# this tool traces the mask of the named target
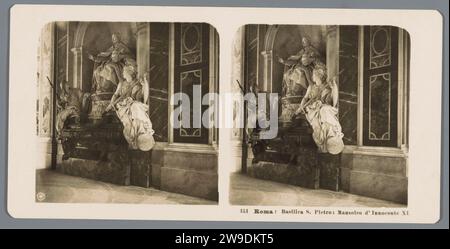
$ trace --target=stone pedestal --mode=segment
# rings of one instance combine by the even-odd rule
[[[64,154],[61,161],[58,164],[57,170],[62,173],[108,182],[121,185],[130,185],[130,168],[128,146],[122,134],[122,126],[100,127],[86,126],[75,128],[66,128],[61,131],[61,141]]]
[[[286,163],[267,161],[260,161],[252,164],[247,170],[248,175],[256,178],[290,184],[302,187],[314,189],[319,188],[319,169],[317,166],[317,158],[315,150],[304,150],[297,158],[297,162],[295,165]],[[287,158],[290,156],[277,154],[283,158]]]
[[[63,129],[62,135],[62,145],[64,153],[62,159],[58,165],[57,170],[62,173],[121,185],[131,185],[145,187],[152,187],[152,151],[145,152],[138,150],[130,150],[128,145],[123,136],[121,126],[104,124],[100,126],[87,126],[69,129]]]
[[[290,184],[313,189],[321,188],[335,191],[339,191],[340,187],[340,164],[341,156],[327,153],[319,153],[312,137],[312,129],[303,116],[291,121],[289,127],[280,127],[277,138],[270,140],[259,140],[256,132],[251,139],[254,158],[251,164],[247,169],[248,175],[256,178]]]
[[[317,148],[312,139],[312,130],[305,119],[302,117],[297,119],[293,119],[286,127],[280,127],[277,138],[269,140],[259,140],[257,131],[252,138],[252,150],[255,157],[252,163],[247,170],[250,176],[262,179],[275,181],[313,189],[319,188],[319,169]]]
[[[91,121],[95,124],[100,122],[101,118],[102,119],[105,112],[106,108],[109,104],[112,96],[114,94],[111,92],[108,92],[104,93],[95,93],[91,95],[91,110],[88,116]]]
[[[290,127],[292,124],[292,119],[295,114],[295,113],[300,106],[300,101],[301,103],[302,96],[286,96],[281,98],[280,103],[281,101],[281,112],[282,112],[280,116],[279,121],[280,126],[285,127]]]
[[[111,152],[108,156],[112,158],[106,161],[75,158],[70,158],[61,162],[57,167],[57,171],[64,174],[86,178],[100,181],[107,182],[119,185],[130,185],[130,165],[128,162],[129,158],[126,152]]]
[[[198,150],[196,151],[184,149],[183,150],[175,149],[167,149],[164,153],[162,160],[163,165],[160,169],[160,180],[161,190],[179,193],[211,200],[218,201],[218,180],[217,165],[218,161],[216,152],[211,148],[203,151]]]

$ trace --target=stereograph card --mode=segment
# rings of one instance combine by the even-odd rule
[[[116,6],[15,5],[11,10],[9,91],[8,212],[16,218],[247,221],[411,223],[436,223],[440,216],[440,184],[442,52],[442,17],[438,12],[421,10],[363,10],[329,9]]]

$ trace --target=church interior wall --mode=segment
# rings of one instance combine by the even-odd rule
[[[170,64],[173,51],[170,47],[174,38],[170,33],[172,24],[166,23],[112,23],[100,22],[96,23],[68,22],[47,24],[43,29],[39,43],[39,62],[38,87],[39,97],[37,114],[38,126],[38,139],[43,146],[39,146],[42,163],[37,168],[52,168],[52,127],[53,121],[51,115],[52,92],[51,87],[48,83],[47,77],[53,81],[64,79],[68,80],[72,87],[79,87],[84,92],[90,92],[94,63],[86,58],[88,53],[95,55],[108,49],[111,44],[111,35],[116,32],[120,33],[122,40],[136,57],[137,67],[140,75],[149,72],[149,110],[149,114],[155,133],[154,137],[156,144],[151,153],[151,163],[147,166],[148,170],[147,185],[160,189],[214,200],[218,200],[217,153],[217,137],[210,138],[207,143],[201,145],[185,143],[179,144],[173,142],[170,137],[171,127],[168,117],[171,108],[169,104],[170,90],[174,91],[172,76],[175,72]],[[95,160],[75,159],[71,158],[63,162],[62,157],[63,152],[61,144],[58,145],[57,164],[68,164],[70,173],[90,178],[97,177],[89,173],[81,173],[83,167],[88,172],[98,168],[101,163]],[[60,47],[64,46],[64,53],[58,52],[57,62],[60,70],[55,73],[54,52],[56,39],[61,43]],[[206,83],[212,82],[213,88],[209,91],[214,91],[218,82],[216,73],[210,73],[211,78]],[[213,50],[207,63],[217,63],[218,48]],[[120,174],[124,177],[134,174],[124,169]],[[211,48],[215,48],[219,43],[217,38],[212,40]],[[120,177],[112,180],[127,185]],[[146,160],[134,163],[139,166]],[[217,37],[214,28],[211,32]],[[216,133],[212,127],[210,133]],[[219,68],[213,65],[214,71]],[[202,149],[194,149],[200,146]],[[206,165],[203,169],[200,165]]]
[[[356,26],[316,26],[284,25],[246,25],[245,30],[246,45],[243,46],[247,62],[244,67],[246,83],[250,85],[254,84],[258,85],[260,90],[275,92],[280,92],[283,79],[283,65],[277,62],[278,57],[286,58],[291,55],[296,54],[301,46],[301,37],[309,37],[313,46],[321,52],[322,59],[327,65],[329,78],[336,76],[338,80],[339,92],[339,119],[344,135],[343,139],[345,146],[340,158],[340,189],[345,192],[402,203],[407,203],[407,187],[408,183],[407,170],[407,161],[408,157],[407,146],[407,113],[408,57],[409,51],[406,46],[409,41],[408,33],[400,29],[399,54],[398,82],[400,91],[398,97],[394,95],[394,100],[398,100],[398,121],[400,125],[398,143],[394,146],[370,146],[362,143],[362,122],[363,108],[362,101],[363,95],[362,88],[364,84],[362,76],[364,69],[360,66],[364,58],[361,42],[362,27]],[[249,147],[247,166],[252,164],[253,156]]]

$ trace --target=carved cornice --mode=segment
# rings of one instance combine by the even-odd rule
[[[76,55],[80,54],[82,51],[82,47],[73,47],[75,48],[71,48],[70,51]]]

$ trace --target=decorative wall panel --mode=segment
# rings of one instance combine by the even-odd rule
[[[398,119],[397,115],[398,87],[398,28],[387,26],[371,26],[369,27],[364,27],[364,56],[363,109],[363,145],[374,146],[397,147]]]
[[[370,38],[369,36],[370,42],[370,69],[378,68],[387,66],[391,65],[391,26],[370,26]]]
[[[189,96],[194,96],[193,87],[196,86],[200,86],[204,84],[202,78],[202,70],[200,69],[198,70],[182,72],[180,78],[179,92],[185,93]],[[191,107],[188,112],[189,117],[190,121],[190,127],[183,127],[183,126],[179,129],[179,133],[180,137],[201,137],[202,133],[200,128],[194,127],[194,108],[200,108],[200,110],[195,110],[199,113],[201,113],[201,107],[194,106],[193,103],[191,103]],[[182,109],[181,117],[183,120],[183,115],[188,113]],[[195,99],[191,98],[191,102]],[[202,96],[202,93],[199,95]]]
[[[39,125],[39,135],[45,137],[50,137],[52,128],[51,124],[52,118],[52,110],[51,106],[52,100],[52,89],[51,85],[47,79],[53,80],[53,61],[54,31],[53,22],[44,26],[41,31],[40,42],[39,61],[38,70],[39,98]]]
[[[369,80],[369,111],[368,115],[369,121],[368,125],[369,133],[369,139],[374,140],[390,140],[390,121],[391,117],[390,113],[391,99],[391,73],[385,73],[378,75],[372,75]]]
[[[202,25],[197,23],[182,23],[181,26],[181,34],[180,36],[181,40],[180,44],[181,48],[180,49],[181,53],[180,60],[180,65],[188,65],[202,62]]]
[[[174,39],[174,93],[183,93],[189,96],[191,109],[188,111],[181,109],[181,117],[184,115],[190,115],[190,127],[186,127],[174,128],[173,133],[173,141],[177,143],[187,143],[208,144],[209,140],[209,134],[210,130],[202,125],[201,114],[195,121],[193,115],[194,108],[200,108],[200,114],[204,113],[208,107],[206,104],[199,107],[194,105],[194,95],[193,86],[200,86],[200,96],[209,92],[210,74],[209,70],[210,66],[209,56],[210,52],[214,54],[214,51],[209,51],[210,47],[210,27],[208,24],[194,23],[183,23],[181,24],[175,24]],[[200,124],[201,128],[192,126],[195,124]],[[195,99],[201,103],[201,99]],[[178,108],[177,104],[174,108]]]

